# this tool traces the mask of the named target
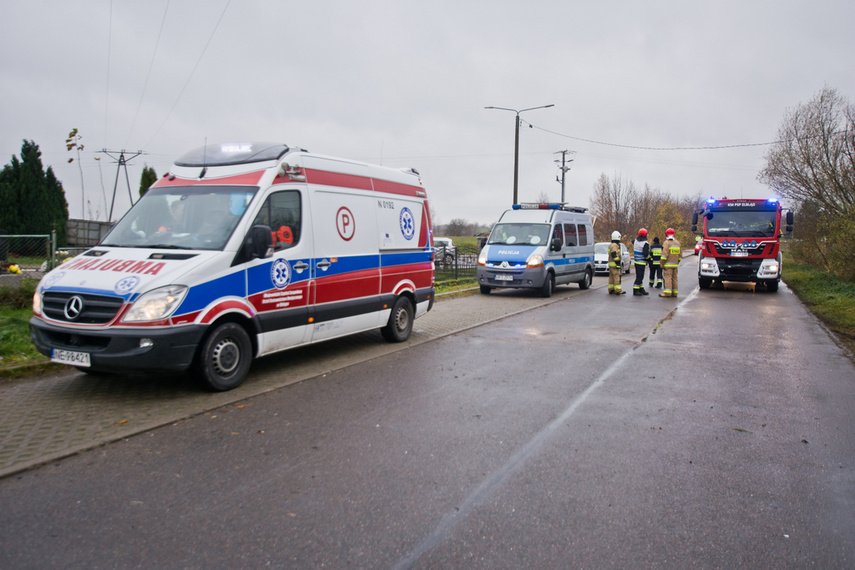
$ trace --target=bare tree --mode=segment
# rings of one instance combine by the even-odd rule
[[[765,156],[766,165],[757,178],[771,187],[782,197],[792,199],[797,205],[810,200],[830,214],[851,217],[855,214],[855,108],[833,88],[825,87],[809,102],[787,111],[778,133],[779,142],[774,145]]]

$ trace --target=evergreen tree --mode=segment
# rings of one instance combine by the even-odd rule
[[[147,191],[157,180],[157,176],[156,171],[152,168],[145,165],[144,166],[141,176],[140,187],[139,192],[141,198]]]
[[[41,152],[35,142],[23,140],[20,160],[13,156],[10,164],[6,165],[0,173],[0,227],[11,234],[49,234],[55,229],[57,233],[57,244],[65,245],[66,227],[68,216],[68,208],[63,188],[50,167],[45,172],[41,160]]]

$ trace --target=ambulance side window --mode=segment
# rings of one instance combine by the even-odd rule
[[[299,190],[287,190],[274,193],[267,198],[252,225],[265,225],[271,228],[275,252],[295,246],[299,242],[301,233],[301,203]]]
[[[566,245],[569,247],[574,247],[578,245],[577,229],[575,224],[564,224],[564,228],[566,239]]]

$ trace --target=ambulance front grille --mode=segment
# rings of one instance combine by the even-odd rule
[[[86,324],[106,324],[114,318],[122,306],[124,301],[121,297],[115,297],[99,295],[64,292],[46,292],[43,298],[43,312],[48,318],[59,321]],[[72,297],[80,298],[79,308],[76,306],[67,308]],[[76,308],[80,314],[74,312]]]

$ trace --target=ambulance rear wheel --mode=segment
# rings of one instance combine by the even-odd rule
[[[387,325],[381,329],[382,336],[389,342],[402,342],[407,340],[412,330],[414,318],[414,310],[412,304],[408,298],[404,296],[399,296],[394,304]]]
[[[195,367],[196,375],[205,387],[213,391],[224,391],[236,388],[243,382],[249,370],[252,356],[250,339],[244,328],[235,323],[226,322],[216,327],[209,333],[201,347]]]

